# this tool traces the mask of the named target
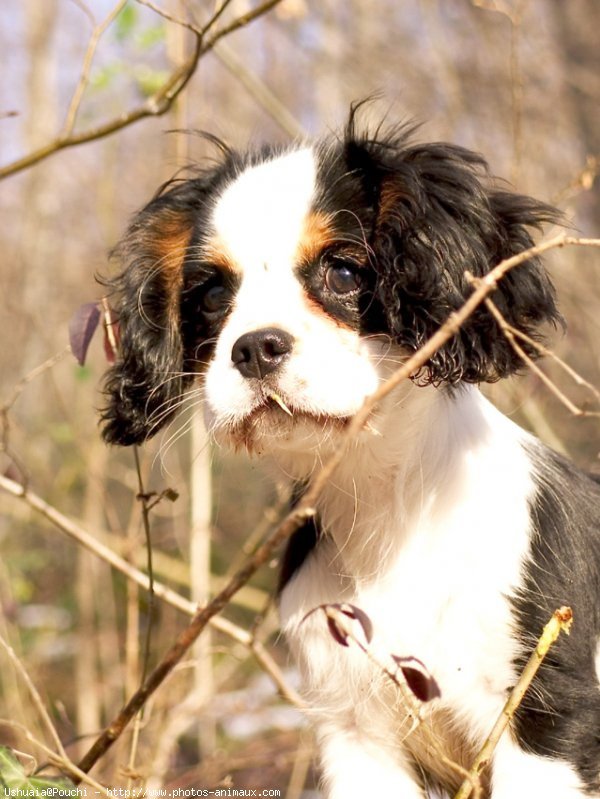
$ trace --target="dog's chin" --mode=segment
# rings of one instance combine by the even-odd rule
[[[324,414],[317,414],[293,407],[286,406],[287,411],[272,400],[263,403],[239,419],[213,428],[215,439],[221,444],[237,450],[244,450],[252,455],[265,455],[284,451],[302,453],[307,453],[330,448],[335,445],[337,439],[348,423],[350,416],[335,416]]]

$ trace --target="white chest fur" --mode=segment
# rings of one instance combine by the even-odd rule
[[[435,708],[479,739],[489,732],[514,678],[512,661],[516,652],[509,599],[519,581],[529,539],[528,499],[533,491],[530,463],[522,444],[525,435],[472,388],[452,399],[435,392],[418,411],[416,388],[398,418],[405,426],[401,431],[380,418],[381,437],[365,452],[358,447],[323,495],[319,511],[326,535],[282,593],[281,610],[283,626],[303,674],[307,695],[316,715],[330,724],[359,729],[370,737],[396,747],[409,730],[405,715],[382,675],[356,647],[343,648],[331,637],[321,613],[302,620],[318,604],[346,601],[367,612],[374,626],[373,651],[385,662],[390,654],[419,657],[440,684],[442,695]],[[419,423],[420,437],[415,437],[409,416],[425,412],[436,424]]]

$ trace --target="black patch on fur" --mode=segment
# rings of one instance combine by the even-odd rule
[[[523,585],[513,602],[523,651],[516,662],[518,672],[522,670],[544,626],[557,608],[568,604],[573,610],[573,625],[569,636],[562,634],[550,650],[516,714],[515,731],[519,741],[524,748],[539,755],[563,759],[573,765],[588,791],[600,791],[600,688],[595,667],[595,658],[600,636],[600,482],[577,469],[567,460],[539,444],[528,449],[537,474],[537,490],[531,505],[533,536],[530,559],[526,564]]]
[[[295,574],[300,569],[311,552],[316,547],[321,536],[321,531],[318,518],[312,517],[304,522],[289,538],[281,560],[277,589],[278,597]],[[295,507],[307,485],[301,483],[295,486],[291,502],[291,508]]]

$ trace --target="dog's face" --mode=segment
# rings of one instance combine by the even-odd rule
[[[317,197],[320,165],[315,151],[303,147],[247,169],[216,196],[202,246],[202,258],[218,261],[213,284],[200,303],[219,316],[216,344],[204,376],[205,409],[210,428],[220,440],[244,444],[253,451],[277,446],[303,449],[314,445],[314,438],[335,432],[377,387],[385,349],[390,350],[389,340],[365,335],[369,309],[364,307],[368,280],[368,219],[346,208],[328,211]]]
[[[225,149],[222,164],[194,179],[170,183],[135,219],[117,251],[126,267],[115,281],[122,355],[109,374],[104,434],[108,441],[124,444],[139,443],[154,434],[175,414],[196,378],[200,381],[209,427],[220,441],[258,451],[280,448],[308,450],[332,438],[405,355],[420,347],[471,292],[464,270],[481,277],[500,260],[532,245],[527,228],[555,218],[549,206],[485,186],[482,159],[450,144],[411,145],[404,129],[379,138],[357,133],[352,119],[343,137],[279,152],[263,151],[242,156]],[[521,363],[489,315],[480,311],[427,365],[419,381],[452,384],[496,379],[518,369]],[[510,324],[531,336],[541,322],[558,319],[551,285],[539,261],[532,259],[508,275],[494,299]]]

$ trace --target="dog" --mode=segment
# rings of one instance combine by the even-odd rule
[[[325,794],[330,799],[362,799],[366,796],[424,799],[429,789],[454,791],[464,778],[449,761],[468,767],[491,729],[548,619],[563,604],[573,608],[573,627],[552,648],[495,750],[481,792],[492,799],[600,797],[600,483],[530,436],[492,406],[477,387],[518,372],[525,364],[487,309],[481,305],[426,364],[379,402],[320,496],[315,515],[290,539],[282,564],[279,601],[283,629],[300,668],[318,736]],[[166,425],[186,400],[202,398],[207,427],[217,442],[265,459],[300,490],[336,447],[350,420],[368,397],[458,309],[474,289],[468,277],[482,278],[498,263],[533,246],[532,231],[560,219],[553,207],[499,187],[481,156],[449,143],[418,144],[414,125],[367,129],[353,108],[344,131],[313,142],[238,152],[222,144],[219,163],[167,183],[135,217],[116,251],[123,268],[112,283],[120,336],[120,356],[107,375],[103,433],[108,443],[141,444]],[[534,359],[542,326],[561,323],[553,287],[539,257],[532,257],[504,276],[491,298],[507,323],[519,332],[522,352]],[[440,693],[423,707],[419,726],[395,686],[359,646],[341,646],[322,614],[310,612],[322,606],[347,608],[347,617],[369,619],[376,659],[410,657],[425,665]]]

